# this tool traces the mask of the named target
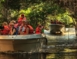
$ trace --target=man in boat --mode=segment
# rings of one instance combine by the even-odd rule
[[[25,20],[26,20],[26,18],[24,14],[22,14],[18,19],[18,23],[21,24],[22,24],[22,21]]]

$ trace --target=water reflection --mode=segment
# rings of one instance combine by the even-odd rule
[[[77,49],[65,49],[62,51],[58,51],[58,53],[48,54],[46,58],[47,59],[77,59]]]
[[[74,28],[70,28],[69,31],[65,32],[65,35],[60,36],[50,35],[47,34],[46,36],[48,40],[48,47],[50,47],[49,52],[49,54],[47,54],[46,59],[77,59],[77,47],[76,36]]]

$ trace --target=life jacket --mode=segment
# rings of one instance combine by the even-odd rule
[[[30,25],[28,25],[29,30],[29,34],[33,34],[34,32],[34,30],[32,26]]]
[[[26,33],[26,28],[27,30],[28,26],[19,26],[19,30],[20,34],[19,32],[20,35],[25,35]],[[23,32],[23,33],[22,34],[22,32]]]
[[[26,28],[29,28],[29,34],[33,34],[34,32],[34,30],[32,26],[31,25],[27,25],[27,27],[21,27],[19,28],[22,33],[23,31],[25,35],[26,33]]]
[[[18,23],[21,25],[23,20],[26,20],[26,17],[22,18],[21,17],[18,19]]]
[[[9,27],[8,26],[4,26],[4,29],[2,31],[2,35],[8,35],[9,31]]]
[[[37,27],[35,31],[36,34],[41,34],[41,30],[40,27]]]

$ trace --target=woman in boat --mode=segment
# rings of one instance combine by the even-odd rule
[[[14,24],[15,23],[11,22],[9,24],[10,32],[9,30],[9,35],[17,35],[16,30],[15,26],[14,28]]]
[[[28,25],[28,24],[27,20],[23,20],[21,26],[19,28],[19,34],[21,35],[25,35],[29,34],[29,29],[27,25]]]
[[[19,31],[20,35],[24,35],[33,34],[33,32],[34,30],[32,26],[30,25],[28,20],[23,20],[22,24],[19,28]]]

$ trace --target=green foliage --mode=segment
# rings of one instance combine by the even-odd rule
[[[53,16],[52,14],[47,16],[47,19],[52,20],[57,20],[61,22],[67,26],[68,25],[69,27],[71,23],[72,26],[74,22],[73,23],[73,18],[71,17],[69,12],[67,11],[63,13],[60,13],[56,15]]]
[[[30,19],[31,24],[35,27],[38,23],[41,23],[45,25],[47,22],[48,24],[48,19],[50,22],[51,18],[53,20],[55,20],[55,19],[60,21],[64,23],[66,25],[71,24],[69,23],[73,23],[73,21],[71,17],[69,15],[68,11],[67,11],[64,9],[60,7],[56,4],[50,3],[49,4],[46,2],[42,2],[39,4],[35,4],[27,8],[28,9],[21,10],[19,11],[20,15],[22,13],[26,15],[24,16],[26,16],[29,21]],[[34,24],[35,24],[35,25],[34,26]]]
[[[25,15],[30,22],[33,27],[35,28],[36,27],[38,23],[42,23],[44,25],[50,22],[50,20],[58,20],[62,22],[66,25],[70,25],[68,24],[73,23],[73,20],[71,16],[69,15],[71,15],[70,12],[69,12],[64,8],[60,7],[59,5],[54,2],[57,0],[22,0],[24,1],[20,0],[0,0],[0,4],[1,2],[0,7],[2,7],[3,7],[8,10],[12,10],[10,11],[10,15],[11,19],[16,19],[18,15],[19,16],[21,14],[25,14]],[[0,8],[1,9],[3,8]]]

